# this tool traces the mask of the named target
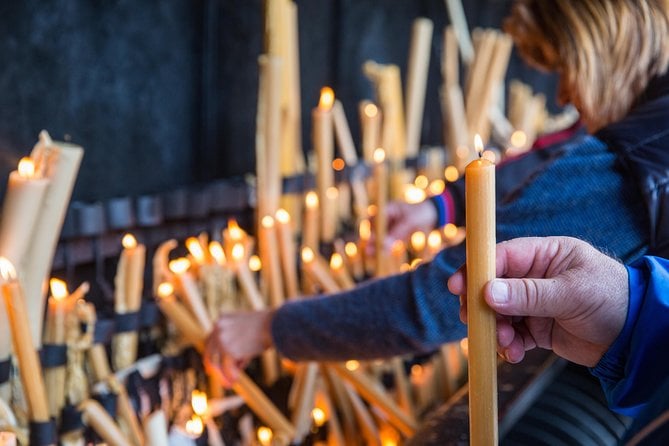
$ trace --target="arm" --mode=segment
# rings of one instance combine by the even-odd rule
[[[669,376],[669,360],[667,360],[667,347],[669,340],[669,260],[653,257],[644,257],[628,267],[630,294],[630,303],[625,324],[620,334],[610,348],[592,371],[601,381],[611,407],[620,412],[630,415],[636,415],[650,399],[654,397],[659,385]]]

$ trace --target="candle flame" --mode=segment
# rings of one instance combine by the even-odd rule
[[[320,98],[318,108],[322,110],[329,110],[333,107],[335,97],[334,92],[331,88],[326,86],[321,89]]]
[[[365,115],[369,118],[373,118],[377,116],[378,112],[378,107],[374,104],[372,103],[368,103],[370,104],[365,105],[364,110]]]
[[[309,263],[315,260],[315,255],[312,249],[308,247],[304,247],[301,252],[301,256],[303,263]]]
[[[258,428],[257,433],[257,437],[262,446],[269,446],[271,443],[273,437],[273,433],[271,429],[270,428],[265,426],[262,426]]]
[[[440,231],[435,229],[430,232],[427,239],[427,243],[430,248],[434,250],[438,249],[441,245],[442,243],[442,239]]]
[[[452,239],[456,236],[458,231],[457,226],[451,223],[449,223],[444,226],[443,232],[446,239]]]
[[[28,179],[35,177],[35,163],[31,158],[27,157],[22,157],[18,164],[18,173],[20,177]]]
[[[235,262],[239,262],[244,259],[245,255],[245,249],[242,243],[235,243],[232,248],[231,253],[232,257]]]
[[[203,434],[204,429],[204,425],[202,420],[198,415],[193,415],[191,419],[186,422],[186,432],[190,435],[197,437]]]
[[[336,253],[333,253],[330,259],[330,268],[333,270],[340,270],[343,266],[343,260],[342,256],[338,253],[334,252]]]
[[[424,232],[420,231],[417,231],[411,234],[410,239],[411,246],[414,251],[420,251],[425,248],[426,242],[426,236]]]
[[[420,377],[423,373],[423,368],[422,366],[418,364],[414,364],[411,368],[411,373],[412,377]]]
[[[378,148],[374,150],[373,155],[373,159],[375,163],[379,164],[384,162],[386,156],[385,152],[382,148]]]
[[[474,140],[474,146],[476,151],[479,156],[479,158],[482,154],[484,149],[484,145],[481,136],[478,134],[476,134]]]
[[[189,252],[193,257],[198,264],[205,264],[205,254],[201,244],[198,238],[194,237],[190,237],[186,239],[185,244]]]
[[[262,268],[262,263],[260,258],[256,255],[253,255],[249,257],[249,259],[248,263],[250,271],[256,272],[260,271]]]
[[[419,175],[415,178],[414,182],[415,186],[421,189],[426,189],[429,184],[429,181],[426,175]]]
[[[370,239],[371,235],[371,224],[370,220],[366,219],[364,219],[360,221],[359,228],[359,236],[361,240],[367,241]]]
[[[290,221],[290,215],[285,209],[279,208],[281,209],[278,209],[275,215],[277,221],[282,224],[288,224]]]
[[[211,241],[208,246],[209,251],[212,257],[214,258],[218,265],[226,265],[226,258],[224,250],[220,242],[216,241]]]
[[[336,171],[342,171],[345,167],[345,161],[341,158],[335,158],[332,162],[332,168]]]
[[[262,227],[266,229],[270,229],[274,227],[274,218],[269,215],[267,215],[262,218],[261,223]]]
[[[190,261],[186,257],[182,257],[169,262],[169,269],[175,274],[179,275],[185,273],[189,269],[191,265]]]
[[[318,407],[316,407],[312,410],[311,414],[312,418],[313,419],[316,426],[319,427],[323,426],[326,421],[326,415],[324,410]]]
[[[515,148],[519,149],[525,147],[525,146],[527,142],[527,135],[521,130],[517,130],[512,133],[510,140],[511,145]]]
[[[208,408],[208,404],[207,397],[206,393],[198,390],[193,390],[191,397],[191,403],[194,413],[202,418],[206,413]]]
[[[67,287],[66,282],[60,279],[56,278],[51,278],[49,282],[51,293],[55,300],[62,300],[66,298],[69,293]]]
[[[428,191],[430,195],[440,195],[445,189],[445,182],[442,180],[433,180],[428,187]]]
[[[423,202],[426,198],[426,194],[424,190],[418,187],[413,184],[406,184],[404,187],[404,199],[407,203],[414,204]]]
[[[345,366],[347,370],[351,371],[355,371],[359,368],[360,364],[359,361],[355,360],[349,360],[345,362]]]
[[[446,167],[446,168],[444,172],[445,179],[450,182],[454,182],[458,180],[459,176],[459,174],[458,169],[454,166],[453,165]]]
[[[137,240],[132,234],[128,233],[123,236],[122,241],[122,246],[126,249],[132,249],[136,247],[137,247]]]
[[[306,194],[305,201],[305,203],[308,208],[313,209],[318,207],[319,203],[318,195],[313,191],[311,191]]]
[[[0,277],[5,281],[11,281],[16,280],[17,276],[16,271],[14,266],[10,260],[4,257],[0,257]]]
[[[165,298],[171,296],[174,292],[174,288],[172,284],[168,282],[161,282],[157,288],[157,295],[161,298]]]
[[[242,240],[244,235],[244,232],[240,227],[235,219],[230,219],[228,222],[228,226],[227,228],[228,234],[232,240],[239,241],[237,240]]]
[[[358,255],[358,250],[357,245],[353,242],[347,242],[345,245],[344,250],[348,257],[352,258]]]

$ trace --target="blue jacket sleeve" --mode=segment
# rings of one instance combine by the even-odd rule
[[[600,380],[611,408],[626,415],[634,416],[643,410],[669,375],[669,358],[668,354],[669,340],[669,260],[648,256],[642,258],[628,266],[630,294],[627,318],[623,329],[612,345],[592,371]]]

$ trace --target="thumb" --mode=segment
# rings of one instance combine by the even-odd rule
[[[522,279],[494,279],[487,283],[484,289],[484,297],[489,306],[499,313],[505,315],[512,316],[559,317],[564,310],[565,303],[562,297],[563,293],[560,280],[552,279],[544,279],[524,278]]]

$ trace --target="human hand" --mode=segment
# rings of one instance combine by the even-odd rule
[[[398,240],[408,241],[413,232],[420,231],[428,233],[436,227],[438,215],[434,205],[428,200],[415,204],[411,204],[400,201],[393,201],[388,203],[386,210],[388,229],[387,235],[384,241],[384,249],[389,252],[393,243]],[[368,245],[369,254],[373,254],[374,247],[373,238]]]
[[[250,360],[257,356],[272,345],[271,332],[271,322],[274,312],[270,309],[261,311],[229,313],[220,316],[206,342],[205,351],[205,366],[221,376],[224,384],[229,386],[238,379],[240,370],[244,369]]]
[[[525,351],[538,347],[552,350],[560,356],[574,362],[592,367],[598,362],[622,329],[626,317],[629,293],[627,271],[622,264],[600,252],[585,242],[570,237],[547,237],[543,238],[521,238],[498,244],[496,251],[496,276],[502,278],[489,281],[484,287],[484,297],[489,306],[497,312],[497,334],[498,352],[509,362],[516,363],[524,358]],[[466,272],[464,266],[449,279],[448,288],[454,294],[464,296],[466,292]],[[461,319],[466,323],[467,315],[466,299],[461,298]]]

